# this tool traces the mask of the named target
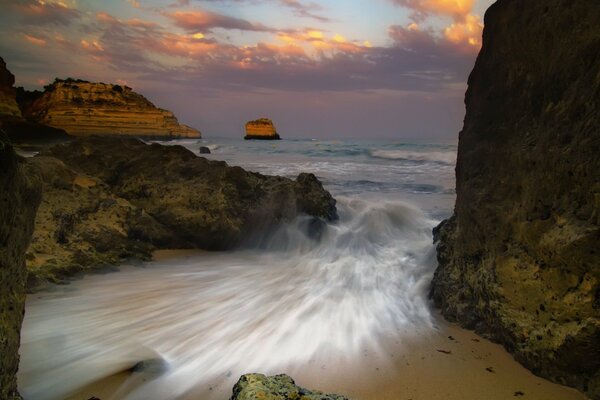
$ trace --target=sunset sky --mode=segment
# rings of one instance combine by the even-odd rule
[[[17,85],[37,90],[58,76],[125,84],[144,95],[158,106],[174,111],[180,121],[201,130],[205,136],[242,136],[244,121],[260,117],[272,117],[283,137],[314,137],[407,138],[456,137],[464,116],[463,98],[467,79],[480,46],[483,15],[492,0],[103,0],[0,0],[0,54],[16,77]]]

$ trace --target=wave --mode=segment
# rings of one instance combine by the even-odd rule
[[[370,150],[369,153],[371,157],[376,158],[394,160],[404,160],[416,162],[435,162],[450,165],[455,165],[457,156],[455,151],[450,152],[434,151],[423,152],[403,150],[385,150],[377,149],[375,150]]]
[[[225,398],[238,377],[245,372],[258,371],[269,374],[308,365],[333,367],[322,373],[332,373],[353,360],[359,365],[366,351],[379,352],[383,338],[420,327],[430,329],[433,323],[425,293],[434,267],[431,231],[434,223],[417,209],[403,202],[339,198],[340,222],[326,225],[320,240],[311,239],[309,219],[301,218],[260,239],[253,248],[191,259],[186,261],[152,263],[143,270],[135,269],[79,281],[40,300],[29,299],[22,334],[22,353],[19,374],[20,389],[25,398],[40,400],[62,398],[83,384],[96,381],[131,367],[143,359],[158,358],[164,366],[163,373],[135,384],[126,382],[116,398],[133,399],[176,399],[196,387],[214,388],[201,399]],[[223,383],[219,391],[214,382]]]

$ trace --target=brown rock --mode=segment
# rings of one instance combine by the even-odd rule
[[[144,97],[126,86],[101,83],[95,83],[72,79],[62,80],[56,79],[53,84],[48,87],[42,96],[34,100],[24,112],[26,118],[54,127],[63,129],[71,135],[79,136],[100,135],[121,135],[155,137],[201,137],[200,132],[188,126],[179,124],[173,113],[156,107]]]
[[[594,399],[600,399],[600,254],[598,242],[600,238],[600,53],[600,3],[584,0],[531,2],[500,0],[486,12],[483,46],[469,80],[464,127],[460,135],[457,169],[457,198],[454,216],[436,229],[439,266],[433,280],[432,297],[447,318],[479,331],[501,343],[522,363],[538,375],[578,388]]]
[[[252,121],[247,122],[245,126],[246,134],[245,139],[247,140],[251,139],[266,140],[279,140],[280,137],[275,128],[273,123],[270,119],[266,118],[260,118],[260,119]]]
[[[25,253],[31,237],[36,210],[40,201],[40,183],[38,177],[24,174],[24,160],[15,154],[4,133],[0,130],[0,268],[0,398],[9,400],[14,399],[20,399],[17,389],[16,374],[19,362],[20,330],[24,312],[26,271],[25,266]]]
[[[22,117],[21,112],[16,101],[16,92],[13,86],[15,81],[15,77],[7,68],[5,61],[0,56],[0,118],[7,117],[20,118]]]

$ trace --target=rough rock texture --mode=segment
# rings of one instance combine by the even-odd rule
[[[321,392],[308,390],[297,386],[290,376],[285,375],[267,376],[260,374],[248,374],[242,376],[233,388],[233,394],[230,400],[348,400],[346,397],[333,394],[325,394]]]
[[[19,361],[20,330],[24,312],[26,271],[25,266],[25,253],[32,234],[35,215],[40,199],[40,192],[41,186],[38,178],[26,175],[23,170],[24,160],[15,154],[5,135],[0,130],[0,399],[20,399],[17,389],[16,377]]]
[[[516,0],[499,0],[486,14],[482,49],[470,78],[466,99],[467,114],[460,137],[457,170],[457,198],[454,216],[440,225],[436,231],[439,265],[432,284],[432,297],[447,318],[484,333],[501,343],[522,363],[538,375],[578,388],[593,398],[600,399],[600,108],[600,3],[586,0],[549,0],[542,2],[524,2]]]
[[[15,77],[7,68],[5,61],[0,56],[0,117],[14,117],[21,118],[21,112],[16,101],[16,92],[13,86],[15,81]]]
[[[212,250],[227,249],[268,231],[281,222],[290,220],[300,213],[311,215],[315,221],[336,219],[335,201],[313,174],[300,174],[296,180],[248,172],[239,167],[229,167],[225,162],[205,160],[180,146],[147,145],[135,139],[119,138],[87,137],[53,147],[33,159],[30,168],[43,176],[44,192],[28,257],[28,266],[32,285],[40,281],[60,281],[73,273],[104,265],[116,264],[127,257],[148,258],[152,250],[159,248],[196,248]],[[310,228],[320,227],[312,223]]]
[[[185,125],[179,124],[173,113],[156,107],[144,97],[126,86],[101,83],[94,83],[72,79],[62,80],[56,79],[53,84],[48,86],[42,96],[31,102],[24,112],[25,117],[36,122],[63,129],[71,135],[79,136],[96,135],[123,135],[161,137],[201,137],[200,132]]]
[[[264,118],[260,118],[260,119],[252,121],[247,122],[245,126],[246,134],[245,139],[274,140],[279,140],[280,137],[275,128],[273,123],[270,119]]]

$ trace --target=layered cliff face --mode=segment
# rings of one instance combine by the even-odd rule
[[[239,167],[230,167],[224,162],[206,160],[179,146],[147,145],[135,139],[90,137],[53,147],[33,159],[31,168],[43,176],[44,192],[28,257],[31,285],[41,281],[57,282],[77,272],[121,262],[126,257],[149,258],[152,250],[160,248],[196,248],[212,250],[226,249],[249,240],[302,213],[314,217],[306,229],[319,230],[321,220],[331,220],[337,218],[335,201],[313,174],[300,174],[296,180],[248,172]]]
[[[270,119],[264,118],[260,118],[260,119],[252,121],[247,122],[245,126],[246,134],[245,139],[274,140],[281,139],[275,128],[274,124]]]
[[[31,103],[24,112],[26,118],[40,123],[63,129],[69,134],[77,136],[98,135],[123,135],[161,137],[201,137],[200,132],[188,126],[179,124],[173,113],[156,107],[144,97],[126,86],[98,83],[94,83],[73,79],[57,80],[47,88],[43,95]]]
[[[470,78],[466,99],[467,114],[460,137],[457,170],[457,198],[454,216],[440,225],[436,232],[439,265],[432,284],[432,298],[446,317],[484,333],[505,345],[519,361],[539,375],[579,389],[600,400],[600,174],[600,20],[600,3],[583,0],[531,2],[500,0],[486,14],[482,49]]]
[[[0,399],[21,399],[17,392],[16,375],[19,363],[20,330],[24,312],[26,271],[25,266],[25,253],[32,234],[35,215],[40,199],[40,192],[41,186],[38,178],[31,174],[24,174],[24,161],[15,154],[4,133],[0,130],[0,271]]]
[[[0,56],[0,117],[12,117],[21,118],[21,112],[16,101],[16,92],[13,86],[15,81],[15,77],[7,68],[5,61]]]

